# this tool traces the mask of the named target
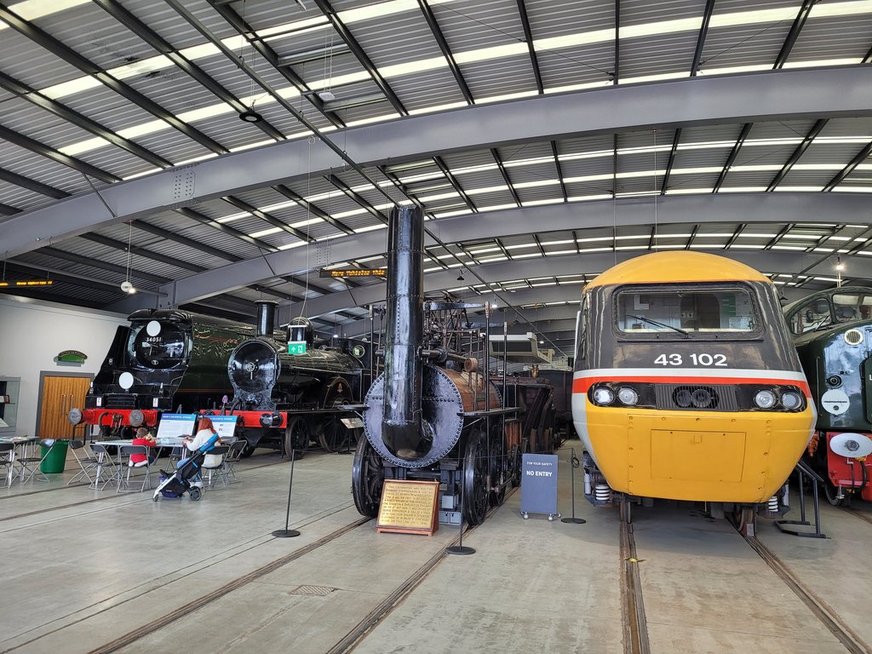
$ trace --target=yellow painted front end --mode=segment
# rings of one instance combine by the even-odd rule
[[[742,413],[645,410],[625,410],[615,407],[599,407],[587,402],[587,427],[591,449],[598,466],[614,490],[636,496],[695,501],[758,503],[767,501],[785,481],[799,459],[808,442],[814,422],[813,408],[799,413],[755,412]]]

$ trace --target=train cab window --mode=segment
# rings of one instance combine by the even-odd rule
[[[186,337],[183,331],[173,323],[160,323],[160,330],[155,329],[150,323],[149,328],[144,326],[133,334],[133,354],[137,362],[144,367],[159,369],[170,369],[184,362],[187,356]]]
[[[750,292],[744,288],[719,288],[701,289],[666,288],[641,292],[637,289],[629,288],[619,290],[617,294],[617,329],[628,335],[673,335],[683,337],[715,337],[723,333],[743,333],[750,334],[758,330],[760,323]]]
[[[864,319],[868,319],[872,312],[872,297],[863,295],[856,293],[837,293],[832,295],[834,313],[836,321],[841,323]]]

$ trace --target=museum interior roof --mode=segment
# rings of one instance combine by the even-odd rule
[[[771,276],[787,297],[844,283],[872,283],[872,116],[872,0],[195,0],[5,0],[0,3],[0,221],[4,280],[52,278],[53,286],[25,291],[35,297],[114,311],[169,305],[240,320],[252,318],[256,299],[277,299],[281,316],[316,316],[318,327],[348,335],[362,332],[369,304],[385,298],[381,277],[323,278],[322,269],[384,267],[387,216],[393,205],[421,205],[427,217],[426,286],[429,295],[509,307],[512,323],[538,332],[559,350],[571,340],[569,322],[583,284],[618,261],[657,249],[696,249],[737,258]],[[137,289],[133,296],[120,289],[125,280]]]

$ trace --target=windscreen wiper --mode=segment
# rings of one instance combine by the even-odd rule
[[[685,330],[681,328],[677,327],[664,323],[642,316],[627,314],[628,317],[642,321],[650,324],[656,326],[670,329],[683,335],[689,338],[689,333]]]

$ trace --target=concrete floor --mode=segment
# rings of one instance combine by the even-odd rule
[[[52,481],[0,490],[0,536],[9,559],[0,592],[0,652],[90,652],[114,641],[126,652],[200,651],[215,652],[327,652],[415,572],[455,540],[457,529],[443,527],[432,537],[375,533],[371,522],[359,526],[350,493],[351,456],[312,453],[296,463],[290,523],[303,534],[295,539],[276,539],[270,533],[284,526],[290,464],[267,452],[242,462],[239,483],[207,492],[200,503],[187,499],[152,502],[150,493],[119,494],[63,485],[71,473],[52,476]],[[536,516],[526,521],[519,516],[517,492],[481,526],[463,540],[478,551],[470,557],[446,557],[356,646],[358,652],[623,652],[618,512],[577,502],[576,510],[588,523],[574,526]],[[693,509],[664,507],[634,511],[634,529],[652,652],[841,652],[845,650],[808,609],[724,521],[712,521]],[[823,521],[829,540],[818,541],[785,536],[763,523],[759,537],[867,642],[872,641],[872,629],[862,613],[870,592],[858,563],[867,551],[872,524],[826,506]],[[569,514],[568,451],[560,452],[561,512]]]

